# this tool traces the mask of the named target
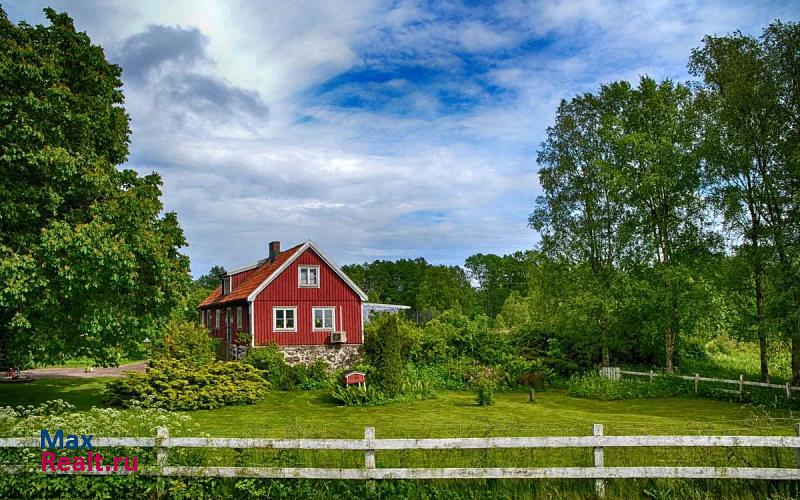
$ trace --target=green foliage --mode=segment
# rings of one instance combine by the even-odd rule
[[[214,362],[203,366],[199,366],[180,360],[165,360],[153,361],[146,374],[132,373],[122,378],[109,382],[106,393],[109,404],[131,408],[160,408],[174,411],[219,408],[223,406],[253,404],[261,399],[270,385],[264,379],[261,371],[246,363],[230,362]]]
[[[476,403],[480,406],[490,406],[494,404],[494,394],[497,388],[498,380],[498,374],[494,371],[490,369],[484,368],[477,373],[472,383],[476,396]]]
[[[419,346],[421,332],[413,325],[396,314],[382,314],[373,319],[365,329],[364,347],[368,362],[374,367],[375,382],[389,397],[398,396],[403,392],[404,381],[403,374],[405,360],[410,359],[412,354],[416,352]]]
[[[626,378],[615,380],[603,377],[595,372],[576,375],[570,378],[568,392],[571,396],[608,401],[641,398],[661,398],[688,395],[690,390],[693,391],[691,382],[672,377],[655,377],[652,382]]]
[[[382,404],[387,402],[391,399],[379,390],[371,385],[364,387],[359,387],[354,385],[346,386],[339,384],[333,384],[331,388],[330,394],[333,399],[345,406],[373,406]]]
[[[475,293],[464,270],[458,266],[435,266],[428,263],[422,258],[391,261],[377,260],[371,263],[356,264],[343,266],[343,271],[367,293],[371,301],[406,305],[412,308],[412,313],[423,312],[423,318],[459,305],[472,311],[475,307]]]
[[[0,111],[0,258],[0,349],[11,355],[10,363],[56,361],[64,353],[91,357],[101,364],[113,363],[120,353],[137,352],[144,337],[154,338],[176,306],[182,302],[188,286],[188,258],[178,252],[186,243],[175,213],[163,213],[160,176],[155,173],[141,177],[134,170],[116,168],[127,159],[130,130],[123,104],[121,68],[106,61],[102,48],[92,44],[85,32],[76,32],[70,16],[45,9],[50,26],[11,23],[4,12],[0,11]]]
[[[156,347],[153,358],[162,359],[173,359],[180,360],[188,364],[197,366],[209,364],[215,360],[219,340],[209,335],[208,330],[201,324],[195,321],[173,320],[163,330],[161,344]]]
[[[286,391],[296,389],[307,390],[325,388],[328,384],[328,364],[319,359],[308,365],[301,363],[290,367],[285,361],[283,354],[274,343],[267,346],[249,349],[242,362],[247,363],[262,371],[273,388]]]

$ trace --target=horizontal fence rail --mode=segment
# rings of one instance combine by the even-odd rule
[[[156,465],[141,467],[137,474],[153,476],[244,477],[257,478],[367,480],[405,479],[594,479],[597,495],[604,496],[606,479],[660,478],[705,479],[800,480],[800,425],[797,436],[611,436],[603,435],[603,424],[594,424],[592,436],[574,436],[390,439],[377,439],[373,427],[365,428],[365,439],[283,439],[261,438],[170,437],[167,428],[159,427],[156,437],[93,437],[92,444],[96,448],[123,447],[156,448]],[[378,468],[375,459],[376,451],[406,450],[513,449],[592,448],[594,452],[594,467],[546,467],[530,468],[508,467],[473,468]],[[604,448],[618,448],[687,447],[772,448],[794,449],[797,459],[795,468],[722,467],[608,467],[604,465]],[[353,450],[364,452],[364,468],[238,467],[205,467],[168,465],[170,448]],[[0,438],[0,448],[40,448],[40,438]],[[13,474],[41,471],[38,467],[10,465],[0,467],[0,473]],[[85,474],[98,475],[120,474],[114,471],[96,470]],[[46,472],[50,474],[77,474],[60,472]]]
[[[687,375],[666,374],[653,371],[647,372],[643,372],[617,369],[617,373],[624,375],[628,375],[649,377],[651,381],[654,377],[666,376],[695,382],[695,392],[698,393],[698,386],[699,382],[711,382],[738,386],[738,391],[741,395],[744,386],[780,389],[785,391],[787,398],[791,398],[794,391],[800,390],[800,386],[793,386],[788,382],[784,384],[777,384],[744,380],[744,376],[740,375],[739,380],[704,377],[697,374],[693,376]],[[608,378],[614,378],[608,375],[608,369],[601,369],[601,374]]]

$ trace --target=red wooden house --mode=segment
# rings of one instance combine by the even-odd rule
[[[215,336],[226,342],[236,342],[238,333],[250,333],[251,346],[262,346],[273,343],[283,346],[318,346],[334,344],[363,344],[362,304],[367,298],[366,294],[335,265],[311,240],[281,252],[279,241],[269,243],[269,257],[254,264],[229,271],[221,277],[221,285],[198,306],[204,323]]]

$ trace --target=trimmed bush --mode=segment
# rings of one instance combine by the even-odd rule
[[[228,362],[214,362],[199,367],[181,360],[161,360],[151,362],[150,367],[145,374],[132,373],[123,378],[111,381],[107,387],[106,398],[111,405],[133,408],[161,408],[169,410],[184,410],[211,409],[231,405],[253,404],[261,399],[269,386],[261,371],[246,363]]]

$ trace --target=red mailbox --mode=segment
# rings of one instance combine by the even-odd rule
[[[365,373],[357,371],[348,371],[343,375],[345,385],[349,386],[352,385],[363,386],[366,382],[366,377]]]

